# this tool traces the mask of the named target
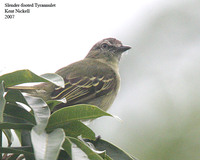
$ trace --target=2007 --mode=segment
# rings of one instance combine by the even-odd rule
[[[15,15],[5,15],[5,19],[14,19]]]

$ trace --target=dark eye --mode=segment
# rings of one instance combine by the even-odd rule
[[[106,43],[103,43],[101,46],[102,49],[108,49],[109,47],[110,46]]]

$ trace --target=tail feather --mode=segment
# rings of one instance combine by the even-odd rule
[[[8,87],[8,89],[12,89],[23,90],[36,90],[36,87],[34,86],[11,86],[13,87]]]
[[[53,88],[51,88],[48,90],[46,90],[45,85],[43,85],[39,84],[39,85],[28,86],[24,86],[18,85],[20,86],[14,86],[6,88],[7,92],[9,90],[19,90],[24,93],[28,93],[27,94],[35,97],[39,97],[45,100],[50,100],[51,98],[51,90],[53,90]]]
[[[34,86],[14,86],[6,88],[7,91],[12,90],[19,90],[24,93],[33,94],[34,94],[38,91],[37,90]]]

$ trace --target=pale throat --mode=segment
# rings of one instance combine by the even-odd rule
[[[111,61],[104,59],[100,59],[102,58],[99,59],[95,59],[98,61],[104,64],[109,66],[118,73],[119,73],[119,61],[117,57]]]

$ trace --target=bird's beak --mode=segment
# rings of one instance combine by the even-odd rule
[[[128,46],[120,46],[122,47],[118,47],[117,51],[122,53],[123,52],[127,51],[128,50],[132,48]]]

